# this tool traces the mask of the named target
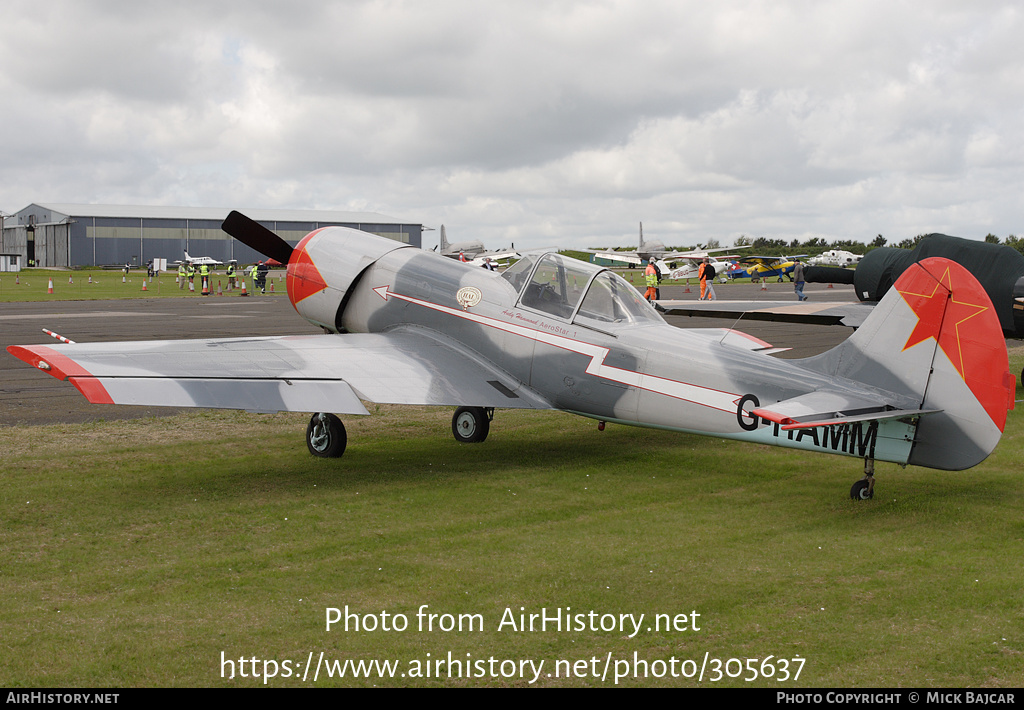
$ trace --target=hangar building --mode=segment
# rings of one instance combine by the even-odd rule
[[[231,210],[219,208],[47,203],[34,203],[14,214],[4,215],[0,254],[21,255],[21,266],[62,267],[70,266],[130,264],[138,267],[155,258],[165,258],[170,262],[181,260],[187,250],[191,256],[207,256],[223,262],[234,259],[241,263],[254,262],[265,257],[221,231],[220,225]],[[260,209],[242,211],[294,245],[312,230],[327,226],[346,226],[421,247],[423,225],[403,222],[377,213],[310,210],[273,210]]]

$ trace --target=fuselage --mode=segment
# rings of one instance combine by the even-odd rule
[[[351,332],[385,332],[402,329],[426,329],[480,359],[501,368],[558,408],[595,419],[858,456],[872,454],[879,459],[905,462],[908,451],[906,425],[897,423],[898,432],[856,427],[832,431],[786,431],[749,413],[752,408],[814,391],[820,386],[837,387],[835,380],[802,368],[797,361],[778,360],[760,352],[767,344],[734,331],[719,329],[678,329],[666,323],[633,287],[606,269],[553,254],[522,262],[501,275],[413,249],[399,249],[379,257],[353,284],[341,318],[341,329]],[[892,448],[881,443],[887,437],[898,441]],[[858,392],[856,382],[841,385]],[[498,395],[492,406],[503,406]]]

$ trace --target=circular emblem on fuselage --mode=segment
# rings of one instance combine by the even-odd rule
[[[456,294],[456,301],[465,309],[479,304],[482,299],[482,293],[477,287],[463,287],[458,290]]]

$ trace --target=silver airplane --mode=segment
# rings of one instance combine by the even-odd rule
[[[209,265],[214,266],[223,264],[224,263],[207,256],[196,257],[190,256],[186,249],[184,252],[185,260],[184,258],[185,263],[190,263],[194,265]]]
[[[103,403],[312,412],[305,438],[312,455],[335,457],[346,451],[347,433],[337,414],[366,415],[363,402],[455,406],[451,429],[459,443],[484,441],[496,408],[559,409],[600,421],[657,428],[863,458],[865,475],[850,491],[854,498],[873,497],[875,460],[950,470],[968,469],[985,459],[999,441],[1016,390],[998,320],[984,290],[965,268],[939,257],[911,266],[852,336],[829,352],[804,360],[779,360],[767,343],[729,329],[678,329],[666,323],[632,286],[607,269],[556,254],[525,258],[499,275],[351,228],[329,227],[310,233],[294,247],[240,213],[231,213],[222,228],[256,250],[287,265],[287,293],[298,314],[325,330],[325,335],[13,346],[7,349],[23,361],[73,385],[93,403]]]
[[[495,261],[516,258],[520,256],[514,249],[487,251],[482,242],[478,240],[460,242],[453,244],[448,242],[445,225],[441,225],[440,232],[440,254],[453,259],[462,260],[473,263],[478,266],[482,264],[485,258],[490,258]]]
[[[601,259],[616,261],[634,266],[646,265],[653,257],[664,275],[674,271],[672,263],[683,260],[697,262],[714,253],[749,248],[745,246],[735,247],[719,247],[708,249],[698,249],[686,251],[670,251],[661,240],[646,241],[643,234],[642,223],[640,223],[639,234],[639,248],[635,251],[622,251],[591,249],[578,249],[584,252],[593,254]],[[694,267],[694,276],[696,276],[696,267]],[[683,276],[671,278],[687,278]]]

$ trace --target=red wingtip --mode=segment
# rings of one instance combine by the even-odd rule
[[[41,370],[62,381],[74,376],[90,377],[91,374],[71,359],[51,347],[42,345],[30,346],[22,346],[12,345],[7,348],[8,352],[35,368]]]
[[[67,356],[48,346],[38,345],[34,346],[8,346],[8,352],[35,368],[43,371],[60,380],[69,380],[92,404],[114,404],[113,400],[100,381],[84,368]]]

